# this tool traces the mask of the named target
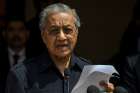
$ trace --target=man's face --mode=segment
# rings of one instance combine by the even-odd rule
[[[21,21],[12,21],[8,23],[7,30],[5,33],[5,38],[7,41],[8,45],[12,48],[20,48],[25,47],[25,45],[27,41],[29,33],[26,28],[23,22]]]
[[[78,30],[76,26],[75,25],[75,19],[71,14],[65,13],[55,13],[50,15],[49,15],[48,19],[46,23],[46,25],[42,32],[41,33],[43,41],[47,47],[49,52],[52,56],[55,56],[61,58],[65,57],[71,54],[74,48],[77,41]]]

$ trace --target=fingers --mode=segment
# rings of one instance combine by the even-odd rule
[[[108,83],[104,81],[102,81],[98,84],[103,87],[107,93],[113,93],[114,89],[114,85],[112,83]]]
[[[114,85],[110,83],[108,83],[107,86],[105,86],[106,91],[109,93],[113,93],[114,89]]]

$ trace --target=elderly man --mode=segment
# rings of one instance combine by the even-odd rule
[[[45,44],[47,48],[45,52],[43,54],[36,58],[34,58],[28,61],[15,66],[10,72],[9,75],[7,82],[7,93],[70,93],[74,86],[77,82],[84,66],[88,64],[87,60],[84,59],[76,56],[73,52],[75,46],[77,41],[78,33],[78,27],[80,27],[80,21],[78,16],[75,11],[66,5],[59,3],[58,4],[54,4],[47,7],[42,11],[41,15],[40,24],[41,34],[43,41]],[[105,86],[108,90],[113,88],[111,84],[110,83]]]

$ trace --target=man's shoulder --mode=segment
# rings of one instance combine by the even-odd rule
[[[72,62],[77,64],[82,70],[84,66],[87,65],[91,64],[91,61],[84,58],[80,56],[74,55],[73,54],[72,61]]]
[[[88,60],[82,57],[77,56],[74,58],[72,58],[72,60],[76,65],[77,63],[78,68],[79,66],[81,70],[83,69],[85,65],[90,65],[91,61]]]
[[[92,63],[91,61],[87,59],[82,57],[78,57],[78,58],[82,64],[83,62],[84,65],[88,65]]]

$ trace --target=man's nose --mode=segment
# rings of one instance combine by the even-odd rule
[[[65,40],[66,38],[66,36],[63,30],[61,30],[59,34],[59,40]]]

